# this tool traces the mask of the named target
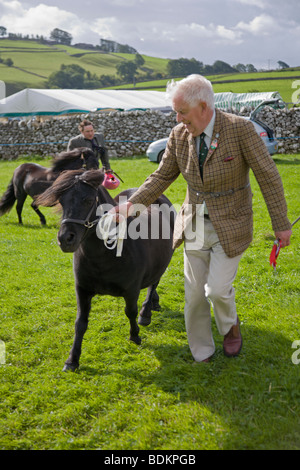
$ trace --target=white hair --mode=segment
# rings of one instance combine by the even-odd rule
[[[175,96],[181,95],[185,102],[189,104],[192,107],[196,106],[199,102],[205,102],[209,108],[214,109],[214,94],[211,82],[204,77],[200,75],[196,74],[192,74],[181,80],[176,82],[173,80],[167,83],[166,93],[168,98],[172,100],[176,97]]]

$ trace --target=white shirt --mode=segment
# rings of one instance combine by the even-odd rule
[[[214,109],[213,114],[213,115],[209,123],[205,129],[204,131],[205,135],[205,142],[207,146],[208,150],[210,148],[213,132],[215,121],[216,114]],[[200,140],[200,136],[197,136],[196,139],[196,143],[197,155],[199,154]]]

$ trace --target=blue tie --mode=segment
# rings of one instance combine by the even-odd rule
[[[200,136],[199,156],[199,163],[200,171],[202,179],[203,179],[203,166],[208,152],[208,148],[205,142],[205,133],[203,132]]]

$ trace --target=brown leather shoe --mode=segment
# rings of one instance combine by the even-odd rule
[[[201,361],[201,362],[206,363],[210,362],[212,356],[211,356],[207,358]]]
[[[223,348],[224,354],[228,357],[233,357],[238,355],[242,347],[242,338],[241,334],[240,329],[239,319],[237,317],[237,321],[236,325],[233,325],[229,331],[224,337]]]
[[[201,364],[202,363],[206,363],[210,362],[211,358],[212,360],[213,355],[212,355],[208,357],[200,361],[201,362],[195,361],[194,360],[193,365]]]

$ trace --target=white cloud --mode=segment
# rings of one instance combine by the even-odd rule
[[[165,45],[184,42],[188,45],[190,41],[200,39],[209,39],[215,42],[223,40],[230,44],[239,41],[241,35],[238,30],[211,23],[207,25],[194,22],[175,24],[157,21],[153,22],[142,19],[136,21],[134,17],[130,20],[125,21],[115,16],[95,18],[89,22],[85,21],[69,11],[63,10],[55,6],[50,6],[42,4],[27,9],[17,0],[0,0],[0,4],[4,9],[4,14],[0,15],[0,22],[12,33],[48,35],[55,28],[65,29],[74,37],[74,42],[89,41],[88,37],[92,32],[99,37],[110,39],[129,44],[134,41],[148,41],[152,42],[157,40],[164,41]],[[141,4],[144,0],[131,0],[132,4]],[[121,0],[113,0],[115,5]]]
[[[89,27],[93,32],[98,34],[100,38],[106,39],[119,40],[122,33],[124,26],[117,18],[113,17],[108,17],[104,18],[98,18],[93,21],[89,26]]]
[[[15,13],[20,12],[21,3],[19,1],[15,0],[10,1],[4,0],[0,0],[0,5],[3,12],[5,12],[10,13],[8,12]]]
[[[290,0],[284,4],[279,0],[213,0],[185,0],[183,9],[180,0],[126,0],[86,0],[82,2],[74,0],[40,0],[8,0],[0,0],[0,25],[6,27],[8,32],[15,33],[49,36],[53,28],[60,28],[70,33],[73,38],[73,44],[80,42],[99,44],[99,38],[111,39],[136,48],[140,53],[160,57],[176,58],[181,57],[193,57],[209,64],[218,59],[231,63],[265,63],[268,58],[274,58],[275,63],[278,58],[292,65],[298,65],[299,35],[299,25],[300,17],[299,0]]]
[[[225,26],[219,25],[218,25],[216,29],[217,33],[220,38],[225,40],[229,42],[236,42],[236,41],[240,42],[241,34],[241,33],[232,29],[226,28]]]
[[[278,31],[278,25],[274,18],[268,15],[264,14],[256,17],[248,23],[243,22],[239,22],[236,27],[237,30],[245,31],[257,36],[260,35],[266,35],[274,33],[274,31]]]
[[[55,6],[49,6],[44,4],[40,4],[35,7],[25,9],[19,1],[15,0],[12,1],[0,0],[0,4],[4,9],[4,14],[1,15],[0,19],[1,23],[6,27],[9,32],[14,33],[20,33],[24,35],[29,34],[36,34],[48,36],[53,29],[57,27],[63,29],[68,29],[71,33],[80,30],[81,23],[76,15],[68,11],[62,10]]]
[[[240,32],[236,30],[227,28],[222,25],[216,25],[213,23],[206,25],[195,23],[194,22],[181,24],[176,25],[176,28],[172,28],[169,24],[161,23],[157,23],[153,24],[144,24],[140,26],[143,31],[144,37],[146,33],[148,36],[161,33],[165,41],[185,42],[187,46],[198,39],[208,39],[214,42],[221,40],[225,40],[228,42],[235,42],[239,40],[241,36]]]

